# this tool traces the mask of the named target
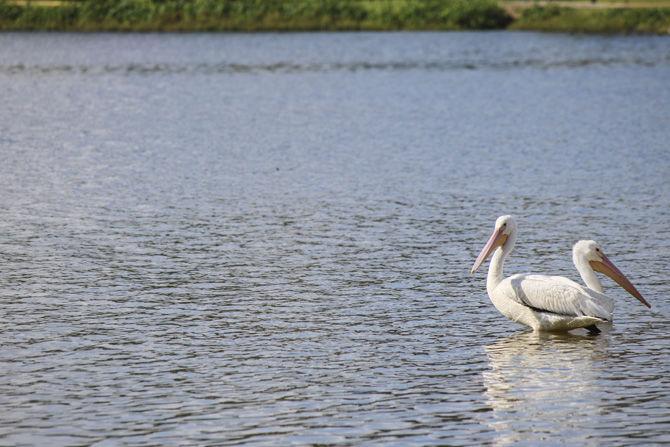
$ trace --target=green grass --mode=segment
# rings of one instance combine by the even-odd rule
[[[647,33],[670,34],[670,8],[620,9],[601,9],[597,10],[585,9],[577,9],[558,7],[533,7],[523,11],[522,15],[509,28],[523,30],[534,30],[558,32],[605,33]]]
[[[548,6],[534,6],[520,10],[519,16],[515,20],[501,5],[508,3],[492,0],[75,0],[63,1],[55,6],[41,6],[29,3],[17,4],[15,0],[0,0],[0,30],[119,31],[298,31],[321,30],[448,30],[513,29],[570,32],[625,33],[670,33],[670,7],[608,9],[589,9]],[[628,0],[631,5],[639,0]]]
[[[598,0],[594,3],[599,4],[624,4],[629,6],[634,7],[641,5],[653,4],[660,7],[670,7],[670,0]],[[591,0],[561,0],[559,1],[566,2],[585,3],[589,3]],[[524,0],[530,3],[533,0]]]
[[[146,31],[182,31],[333,30],[412,30],[421,29],[450,30],[473,29],[504,29],[511,21],[510,15],[493,0],[251,0],[84,0],[77,2],[64,2],[58,6],[45,7],[15,4],[0,0],[0,29],[5,30]]]

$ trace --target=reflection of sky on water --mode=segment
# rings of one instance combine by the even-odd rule
[[[583,445],[593,439],[606,446],[670,442],[670,334],[667,270],[670,219],[669,37],[606,37],[518,33],[156,34],[0,33],[0,150],[0,300],[0,367],[0,445],[240,445],[481,445],[513,443]],[[504,212],[519,216],[519,242],[505,270],[577,276],[570,261],[570,246],[578,237],[599,240],[654,307],[651,311],[618,291],[614,327],[596,339],[520,336],[500,341],[508,331],[523,331],[498,313],[486,298],[485,275],[466,274],[489,232],[492,218]]]
[[[550,438],[555,442],[579,443],[574,445],[599,445],[598,439],[590,421],[600,413],[599,397],[604,391],[598,380],[602,364],[597,359],[606,354],[609,342],[607,333],[597,337],[568,334],[540,334],[533,332],[522,332],[502,339],[485,347],[490,369],[482,373],[487,403],[493,408],[493,416],[489,424],[498,434],[494,444],[501,446],[522,443],[534,444]]]

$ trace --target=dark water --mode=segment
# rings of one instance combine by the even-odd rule
[[[621,445],[670,443],[670,343],[668,263],[670,252],[670,38],[569,36],[522,33],[449,33],[341,34],[229,35],[1,34],[0,46],[0,445],[428,445]],[[498,314],[485,295],[485,274],[467,275],[498,214],[515,213],[521,233],[507,273],[532,271],[576,277],[569,250],[576,239],[595,238],[654,306],[650,312],[607,279],[605,288],[616,300],[616,321],[599,336],[531,334]]]

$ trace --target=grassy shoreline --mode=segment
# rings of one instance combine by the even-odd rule
[[[584,9],[554,6],[549,5],[529,8],[524,10],[519,17],[512,22],[508,28],[514,30],[532,30],[552,32],[626,34],[670,34],[670,8],[620,8]]]
[[[440,30],[489,30],[502,29],[594,33],[641,33],[670,34],[670,3],[658,2],[658,6],[635,7],[635,1],[623,7],[603,7],[607,1],[590,8],[591,3],[574,2],[574,8],[569,1],[559,2],[560,6],[535,2],[484,0],[288,0],[281,1],[259,0],[75,0],[20,2],[16,0],[0,0],[0,31],[160,31],[197,32],[202,31],[347,31]]]

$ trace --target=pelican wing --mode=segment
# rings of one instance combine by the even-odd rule
[[[584,316],[597,317],[608,321],[612,319],[613,303],[607,296],[584,287],[575,282],[563,277],[553,276],[520,274],[511,276],[500,284],[508,298],[521,304],[540,311],[575,317]]]

